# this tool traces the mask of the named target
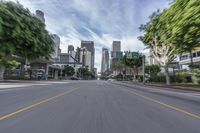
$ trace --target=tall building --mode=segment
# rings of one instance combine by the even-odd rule
[[[102,48],[102,56],[101,69],[101,73],[103,73],[109,69],[109,50],[106,48]]]
[[[74,50],[74,46],[72,45],[68,45],[68,54],[71,55],[72,58],[76,58],[76,52]]]
[[[77,47],[75,57],[78,63],[81,63],[80,55],[81,51],[81,48]]]
[[[94,66],[94,64],[95,60],[94,62],[95,57],[95,53],[94,42],[92,41],[81,41],[81,48],[85,48],[89,51],[91,52],[91,56],[90,61],[91,59],[91,63],[90,68],[91,66],[90,70],[93,70]]]
[[[121,52],[121,41],[113,41],[112,45],[111,58],[111,70],[113,71],[113,75],[117,75],[119,72],[118,71],[114,71],[114,70],[113,66],[120,61],[123,57],[123,52]]]
[[[58,59],[59,57],[60,51],[61,53],[60,48],[60,37],[58,35],[54,34],[52,35],[51,35],[53,39],[54,45],[54,53],[52,54],[52,58],[54,58]]]
[[[42,11],[38,10],[36,10],[36,17],[42,21],[44,24],[45,22],[44,13]]]
[[[121,58],[121,54],[122,56],[123,52],[121,52],[121,41],[113,41],[112,45],[112,49],[111,54],[112,59],[117,59]]]
[[[79,53],[80,57],[79,58],[81,64],[82,62],[82,66],[86,67],[87,66],[89,70],[90,71],[94,70],[90,68],[92,68],[91,64],[92,66],[91,60],[92,62],[91,58],[92,54],[89,50],[86,49],[88,48],[83,47],[85,48],[81,48],[80,51],[80,55]]]
[[[112,51],[115,52],[120,52],[121,50],[121,41],[113,41],[112,46]]]

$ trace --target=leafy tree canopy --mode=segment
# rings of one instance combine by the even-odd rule
[[[76,73],[75,72],[74,68],[68,65],[66,65],[64,69],[64,73],[68,76],[72,76]]]
[[[172,6],[168,9],[167,9],[161,14],[159,22],[160,26],[159,30],[163,31],[162,34],[167,33],[171,33],[167,35],[169,36],[162,36],[162,40],[172,44],[178,49],[180,53],[185,52],[191,51],[193,49],[194,45],[198,44],[200,41],[200,1],[198,0],[176,0]]]
[[[43,57],[47,58],[50,57],[50,56],[53,51],[53,42],[50,36],[45,28],[45,24],[43,23],[37,18],[32,14],[31,14],[29,10],[24,8],[22,5],[16,4],[12,2],[8,2],[0,1],[0,54],[0,59],[3,60],[3,59],[7,60],[12,54],[27,58],[32,59]]]
[[[126,58],[126,56],[123,57],[123,63],[129,67],[132,68],[137,68],[141,66],[142,66],[142,57],[143,59],[142,54],[141,56],[140,54],[138,59],[133,59],[135,58],[130,59]]]
[[[161,70],[159,65],[146,65],[145,68],[145,73],[149,74],[151,76],[156,76]]]

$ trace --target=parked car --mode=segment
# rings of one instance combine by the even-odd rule
[[[79,78],[75,77],[71,77],[71,80],[79,80]]]
[[[115,79],[108,79],[108,81],[115,81]]]

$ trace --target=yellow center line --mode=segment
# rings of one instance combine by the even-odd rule
[[[178,112],[180,112],[193,118],[199,119],[200,121],[200,116],[184,110],[171,105],[165,103],[152,98],[138,93],[133,91],[128,90],[124,90],[122,89],[120,90],[126,91],[131,94],[133,94],[137,96],[141,97],[149,101],[151,101],[155,103],[159,104],[165,107],[169,108]]]
[[[59,94],[46,99],[36,103],[20,109],[6,115],[0,117],[0,121],[1,121],[15,115],[31,109],[40,105],[46,103],[55,99],[64,95],[66,95],[73,92],[74,91],[80,88],[79,86],[79,88],[75,88],[68,91],[63,92]]]

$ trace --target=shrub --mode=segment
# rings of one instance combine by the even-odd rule
[[[192,80],[191,75],[183,74],[179,74],[175,75],[170,75],[171,83],[188,83],[192,82]],[[165,75],[160,75],[156,76],[150,77],[148,81],[150,82],[161,83],[165,83],[166,81]]]
[[[123,75],[121,73],[115,76],[116,81],[117,80],[122,80],[123,79]]]
[[[198,84],[200,84],[200,69],[198,68],[194,69],[191,70],[192,75],[192,79],[193,83]]]

